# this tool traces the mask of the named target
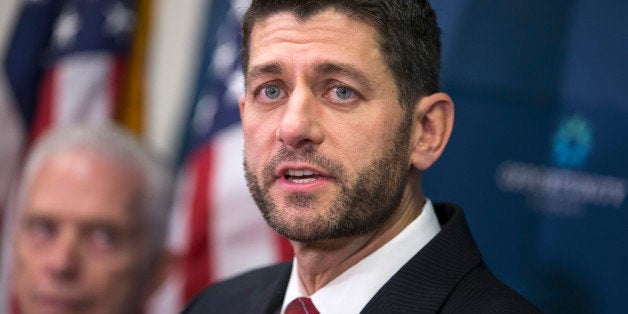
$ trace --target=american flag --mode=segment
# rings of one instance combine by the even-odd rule
[[[141,116],[142,104],[138,101],[130,107],[121,101],[124,91],[127,97],[137,91],[122,88],[129,83],[129,59],[138,20],[137,4],[144,1],[122,0],[24,0],[19,11],[19,16],[16,20],[3,62],[6,78],[5,91],[10,95],[11,111],[19,121],[15,123],[24,134],[16,137],[23,139],[26,145],[36,139],[42,132],[51,127],[79,122],[96,123],[116,118],[120,121],[128,121],[127,115]],[[5,227],[2,242],[2,272],[0,298],[0,313],[10,313],[11,302],[6,287],[7,274],[10,270],[10,238]],[[136,120],[134,125],[125,125],[136,131],[140,129],[141,121]],[[12,215],[10,207],[5,219],[7,227]],[[134,48],[143,53],[144,47]],[[148,16],[142,16],[140,20],[147,20]]]
[[[95,122],[111,119],[115,114],[120,95],[127,54],[130,48],[134,27],[135,14],[132,2],[121,0],[25,0],[5,61],[5,67],[9,83],[25,125],[29,126],[29,137],[32,141],[43,131],[50,126],[67,124],[79,121]]]
[[[287,241],[279,236],[267,226],[252,199],[246,186],[242,164],[243,152],[243,137],[239,121],[238,100],[243,93],[244,81],[240,65],[240,20],[249,3],[245,0],[213,1],[208,22],[201,72],[198,78],[197,91],[190,112],[183,141],[182,155],[169,246],[181,259],[179,275],[169,281],[170,297],[163,296],[161,301],[172,300],[179,305],[164,311],[179,311],[186,302],[210,283],[235,275],[249,269],[292,258],[292,251]],[[160,309],[168,309],[163,304]]]

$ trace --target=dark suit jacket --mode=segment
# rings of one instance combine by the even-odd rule
[[[520,295],[503,284],[488,270],[472,237],[461,209],[452,204],[433,204],[443,229],[383,286],[363,309],[362,313],[536,313],[540,311]],[[291,271],[291,261],[250,272],[229,280],[214,285],[199,294],[185,309],[183,313],[277,313],[280,309]]]

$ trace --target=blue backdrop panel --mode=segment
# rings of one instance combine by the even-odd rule
[[[441,160],[424,174],[426,194],[435,200],[449,200],[461,204],[465,209],[472,229],[490,267],[503,279],[549,313],[624,313],[628,291],[628,206],[625,199],[628,182],[628,28],[623,16],[628,10],[628,2],[617,0],[500,1],[496,0],[433,0],[443,32],[443,90],[451,94],[456,105],[456,122],[451,142]]]

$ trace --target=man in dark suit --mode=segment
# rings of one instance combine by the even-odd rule
[[[245,140],[245,172],[250,191],[268,224],[292,242],[296,258],[291,262],[251,272],[209,288],[194,299],[185,311],[189,313],[280,313],[511,312],[534,312],[539,311],[521,296],[497,280],[486,267],[467,227],[462,211],[454,205],[434,204],[422,194],[420,174],[440,157],[452,132],[454,111],[453,102],[447,94],[439,92],[440,36],[435,15],[427,1],[368,1],[254,0],[242,20],[243,46],[242,65],[245,76],[246,92],[239,102]]]

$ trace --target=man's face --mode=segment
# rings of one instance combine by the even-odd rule
[[[126,169],[88,151],[79,150],[66,153],[58,153],[46,159],[33,178],[26,199],[24,213],[19,222],[16,240],[14,267],[15,291],[19,306],[23,313],[127,313],[137,310],[143,284],[143,251],[138,230],[136,200],[139,184],[132,174],[125,173]]]
[[[410,125],[400,104],[393,77],[383,61],[378,47],[376,31],[366,24],[350,19],[343,14],[328,9],[300,23],[291,14],[281,13],[257,22],[251,34],[249,67],[247,71],[246,95],[241,99],[240,107],[245,139],[245,167],[248,184],[254,198],[268,223],[280,233],[293,240],[305,242],[364,234],[372,231],[384,222],[397,207],[403,194],[410,162],[408,153]]]

